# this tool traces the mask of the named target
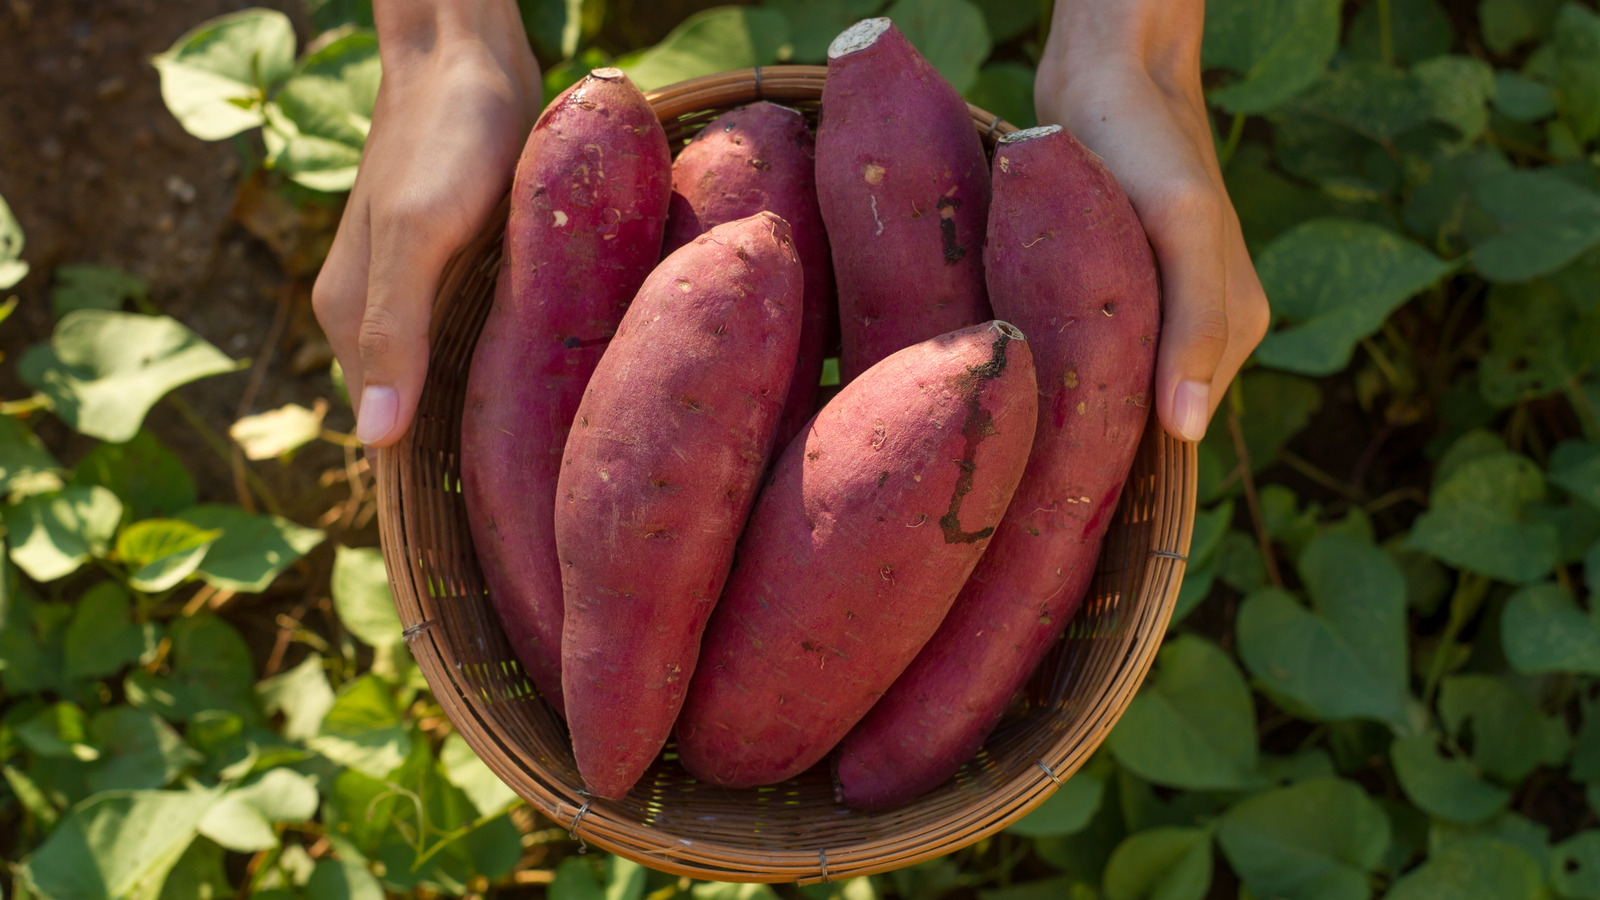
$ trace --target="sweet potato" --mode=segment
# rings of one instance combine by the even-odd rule
[[[700,661],[676,729],[681,764],[701,780],[735,788],[770,783],[794,776],[820,760],[880,696],[936,629],[999,522],[1026,462],[1036,422],[1036,386],[1028,344],[1013,325],[993,321],[930,339],[891,355],[842,390],[783,453],[757,503],[740,544],[737,564],[705,634]]]
[[[788,221],[804,274],[804,297],[801,334],[795,370],[774,444],[784,448],[814,413],[823,358],[826,354],[833,308],[832,276],[827,239],[817,204],[814,171],[815,144],[803,116],[796,110],[763,101],[732,109],[711,122],[679,153],[673,165],[671,197],[664,252],[672,252],[714,226],[768,210]]]
[[[555,538],[563,569],[565,608],[562,661],[565,704],[578,768],[591,794],[622,798],[662,750],[695,667],[703,629],[724,584],[736,545],[764,471],[792,372],[801,328],[802,274],[788,225],[770,212],[715,227],[663,261],[645,281],[590,381],[566,445],[555,510]]]
[[[994,157],[994,198],[985,250],[989,295],[997,311],[1029,333],[1038,368],[1039,397],[1037,435],[1024,477],[988,549],[937,633],[879,703],[841,743],[835,772],[843,801],[856,808],[876,809],[898,805],[940,784],[973,755],[1077,610],[1096,565],[1098,551],[1145,427],[1159,326],[1159,289],[1152,253],[1135,211],[1105,165],[1059,126],[1045,126],[1002,137]]]
[[[922,340],[989,319],[981,252],[991,193],[985,155],[965,102],[887,19],[867,19],[841,33],[830,46],[817,139],[817,181],[820,206],[829,237],[838,289],[842,343],[841,378],[845,383],[891,353]]]
[[[556,712],[561,712],[560,653],[562,597],[552,518],[562,451],[583,389],[630,300],[659,258],[670,189],[670,153],[664,131],[640,91],[617,69],[601,68],[575,84],[548,106],[529,135],[515,175],[501,267],[493,303],[476,346],[468,377],[462,423],[462,485],[473,541],[494,607],[527,674]]]

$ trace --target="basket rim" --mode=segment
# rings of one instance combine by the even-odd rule
[[[976,821],[909,823],[865,850],[846,846],[803,850],[777,846],[757,856],[745,848],[710,841],[670,840],[668,831],[641,826],[629,817],[608,815],[609,801],[588,799],[579,788],[560,783],[498,728],[485,700],[455,676],[430,607],[437,608],[420,561],[411,557],[404,483],[408,461],[415,453],[416,423],[398,443],[373,453],[381,545],[406,643],[447,718],[480,759],[539,812],[566,828],[574,838],[654,869],[695,878],[720,881],[813,883],[888,871],[946,854],[1001,831],[1036,808],[1087,761],[1125,710],[1151,666],[1174,607],[1192,537],[1198,478],[1197,445],[1171,438],[1151,416],[1143,442],[1152,442],[1158,485],[1150,515],[1170,541],[1148,550],[1143,576],[1131,598],[1138,620],[1129,624],[1103,681],[1086,699],[1070,728],[1063,726],[1033,770],[984,787]],[[731,70],[682,81],[644,94],[663,121],[701,110],[728,108],[727,101],[707,104],[703,100],[740,92],[745,103],[760,100],[815,101],[827,67],[786,65]],[[989,137],[1015,130],[1004,118],[968,103],[975,128]],[[450,283],[449,272],[476,263],[469,251],[480,244],[484,235],[451,258],[440,286]],[[451,301],[440,292],[433,315],[430,347],[441,337],[441,310]],[[487,226],[504,221],[509,192]]]

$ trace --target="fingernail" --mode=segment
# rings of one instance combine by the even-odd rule
[[[386,437],[394,429],[398,411],[398,395],[394,388],[383,386],[366,386],[363,391],[358,414],[357,437],[363,444],[372,444]]]
[[[1209,416],[1209,386],[1198,381],[1184,380],[1178,386],[1175,393],[1173,410],[1175,423],[1178,431],[1188,441],[1197,442],[1204,437]]]

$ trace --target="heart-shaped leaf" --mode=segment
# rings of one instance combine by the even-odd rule
[[[1415,294],[1444,277],[1453,267],[1418,245],[1378,225],[1339,219],[1322,219],[1305,223],[1272,242],[1257,260],[1257,270],[1277,316],[1284,325],[1266,337],[1256,351],[1258,360],[1273,368],[1313,375],[1331,375],[1348,365],[1355,344],[1379,329],[1390,313]]]
[[[18,283],[29,271],[28,264],[20,259],[24,246],[24,235],[18,222],[4,198],[0,196],[0,290],[8,289]]]
[[[1494,70],[1489,64],[1470,56],[1442,55],[1419,62],[1412,70],[1412,78],[1421,85],[1430,102],[1432,119],[1454,127],[1466,140],[1477,137],[1488,125],[1488,102],[1494,97],[1497,83]]]
[[[1390,840],[1390,827],[1387,817],[1360,786],[1337,778],[1308,781],[1254,795],[1233,806],[1223,817],[1216,836],[1229,862],[1255,896],[1302,900],[1364,900],[1370,896],[1369,875],[1378,864]]]
[[[282,517],[251,514],[236,506],[217,504],[204,504],[181,511],[174,516],[204,530],[220,530],[223,534],[210,547],[197,570],[202,579],[215,586],[242,592],[264,591],[281,572],[322,541],[326,535],[321,530],[300,526]]]
[[[1178,828],[1168,827],[1139,832],[1122,842],[1112,854],[1104,876],[1105,893],[1108,900],[1203,900],[1209,891],[1212,877],[1212,844],[1210,831],[1202,828]]]
[[[1432,99],[1422,82],[1392,67],[1376,62],[1361,61],[1348,64],[1326,74],[1287,107],[1296,113],[1332,121],[1377,140],[1390,140],[1428,121],[1433,109]]]
[[[1551,571],[1559,559],[1559,531],[1548,522],[1532,521],[1525,511],[1530,503],[1545,497],[1544,477],[1535,462],[1510,452],[1493,452],[1473,458],[1437,480],[1430,495],[1430,508],[1416,519],[1408,544],[1453,566],[1511,583],[1525,583],[1539,579]]]
[[[1407,797],[1423,811],[1443,820],[1467,824],[1483,821],[1503,809],[1510,800],[1511,792],[1482,781],[1471,765],[1462,759],[1440,756],[1432,735],[1416,734],[1395,741],[1390,751],[1396,775]]]
[[[1600,361],[1600,309],[1580,310],[1579,305],[1590,291],[1587,280],[1580,286],[1564,287],[1555,275],[1547,279],[1517,285],[1495,285],[1489,292],[1486,323],[1490,336],[1489,352],[1480,359],[1478,371],[1483,398],[1501,408],[1561,391]]]
[[[122,515],[122,507],[116,496],[106,489],[97,487],[70,486],[54,493],[27,497],[17,504],[4,507],[3,514],[12,561],[35,581],[49,582],[73,573],[90,556],[105,556]]]
[[[137,433],[147,411],[167,392],[190,381],[235,370],[235,362],[171,317],[100,310],[81,310],[64,317],[56,327],[50,343],[29,349],[17,366],[23,380],[50,398],[56,414],[80,433],[114,442],[128,441]]]
[[[291,71],[294,62],[295,40],[291,20],[280,11],[255,8],[211,19],[179,38],[170,49],[153,59],[160,76],[162,97],[168,109],[191,135],[206,140],[222,139],[263,123],[261,106],[269,90]]]
[[[1337,50],[1340,31],[1340,5],[1337,0],[1224,0],[1207,4],[1201,59],[1207,68],[1227,68],[1243,77],[1210,93],[1210,102],[1231,113],[1253,114],[1268,111],[1309,87],[1325,69]]]
[[[1300,575],[1312,599],[1309,611],[1287,592],[1269,588],[1249,596],[1239,610],[1237,628],[1240,656],[1254,677],[1316,717],[1326,720],[1369,718],[1405,727],[1409,717],[1406,635],[1406,587],[1404,577],[1390,557],[1368,541],[1342,534],[1326,534],[1311,541],[1299,560]]]
[[[677,26],[658,44],[629,61],[619,60],[631,79],[643,90],[651,90],[682,80],[732,69],[769,65],[777,60],[779,50],[789,39],[787,22],[779,11],[757,7],[723,6],[705,10],[690,16]]]
[[[223,534],[219,529],[204,530],[179,519],[147,519],[130,525],[118,537],[116,555],[134,570],[128,581],[135,589],[152,593],[163,591],[175,586],[196,571],[211,545]]]
[[[118,267],[89,263],[62,266],[56,269],[54,274],[56,282],[50,296],[52,312],[58,318],[80,309],[120,310],[126,300],[147,297],[149,285],[141,278]]]
[[[318,735],[308,741],[308,745],[333,761],[349,767],[372,778],[382,779],[404,762],[410,747],[410,734],[402,722],[390,692],[383,681],[375,676],[366,675],[349,682],[340,690],[335,703],[322,721]]]
[[[1027,837],[1051,837],[1075,834],[1086,828],[1099,810],[1105,793],[1105,770],[1091,762],[1069,778],[1063,786],[1027,815],[1008,828],[1009,832]]]
[[[1465,746],[1470,732],[1471,760],[1478,769],[1511,782],[1520,782],[1541,764],[1555,765],[1565,757],[1570,740],[1565,724],[1560,717],[1545,717],[1529,698],[1505,678],[1478,674],[1448,677],[1441,682],[1438,703],[1441,720],[1457,743]]]
[[[348,191],[353,186],[361,152],[370,128],[381,71],[375,34],[369,30],[346,30],[311,48],[264,111],[268,128],[264,131],[269,165],[288,174],[294,181],[316,190],[334,192]]]
[[[958,92],[966,92],[976,80],[979,67],[990,54],[991,40],[984,14],[968,0],[897,0],[884,12],[920,52]]]
[[[73,810],[20,868],[23,879],[36,896],[93,900],[156,896],[166,876],[193,841],[199,821],[218,799],[212,791],[143,791],[102,793]]]
[[[448,779],[465,793],[475,806],[480,816],[490,816],[505,810],[519,802],[519,796],[497,775],[490,769],[459,734],[451,734],[445,740],[440,752],[439,761]]]
[[[233,627],[213,616],[203,615],[175,619],[168,630],[172,644],[170,675],[154,675],[143,669],[134,671],[123,682],[130,701],[174,721],[185,721],[206,710],[222,710],[240,714],[247,722],[258,723],[261,718],[253,699],[254,664],[249,648]]]
[[[78,599],[71,623],[66,630],[64,642],[66,673],[69,678],[89,678],[113,675],[140,659],[155,641],[155,626],[140,627],[133,622],[129,596],[115,581],[102,581],[89,588]]]
[[[1600,830],[1590,829],[1579,833],[1555,846],[1549,871],[1551,884],[1562,898],[1600,898]]]
[[[270,769],[247,784],[226,792],[199,823],[199,832],[232,851],[249,853],[278,846],[279,842],[272,826],[275,822],[306,822],[316,813],[319,796],[315,784],[303,774],[284,768]]]
[[[291,403],[277,409],[239,419],[229,430],[229,436],[242,447],[247,458],[257,460],[283,457],[319,437],[327,407],[326,402],[319,400],[313,410]]]
[[[34,493],[53,490],[61,486],[60,474],[62,467],[28,426],[9,416],[0,416],[0,498],[16,492]]]
[[[1549,42],[1528,66],[1551,85],[1564,122],[1568,124],[1576,141],[1582,145],[1600,135],[1600,16],[1591,9],[1574,1],[1561,4]]]
[[[1556,584],[1539,584],[1522,588],[1509,597],[1500,622],[1503,651],[1512,668],[1524,674],[1567,672],[1600,676],[1600,626],[1580,609],[1569,592]]]
[[[1600,195],[1550,171],[1520,169],[1489,175],[1474,185],[1473,197],[1499,224],[1499,232],[1473,246],[1473,265],[1485,278],[1500,282],[1523,282],[1554,272],[1600,242]]]
[[[1120,764],[1153,783],[1189,789],[1234,789],[1256,784],[1257,745],[1254,727],[1255,716],[1249,689],[1231,658],[1214,645],[1196,636],[1180,636],[1169,642],[1159,653],[1157,672],[1133,700],[1108,739],[1108,746]]]
[[[313,652],[299,665],[285,673],[258,682],[254,688],[268,714],[282,713],[285,717],[282,729],[284,736],[292,740],[304,740],[316,734],[323,719],[335,703],[335,696],[326,674],[323,657]]]
[[[1600,445],[1579,440],[1567,440],[1558,445],[1550,458],[1550,480],[1576,497],[1580,498],[1596,509],[1600,511]]]
[[[1386,896],[1386,900],[1436,900],[1447,897],[1453,900],[1539,900],[1544,896],[1542,875],[1536,861],[1520,848],[1498,840],[1483,839],[1453,843],[1434,854],[1426,863],[1401,877]]]
[[[133,521],[170,515],[195,503],[197,488],[186,464],[164,446],[147,430],[141,429],[126,444],[99,443],[78,461],[70,480],[72,484],[99,485],[114,492],[123,502],[125,518]]]
[[[119,706],[99,711],[93,720],[92,729],[102,755],[89,775],[89,785],[92,791],[159,789],[171,783],[187,768],[203,761],[200,755],[184,743],[181,737],[160,717],[148,712],[125,706]]]

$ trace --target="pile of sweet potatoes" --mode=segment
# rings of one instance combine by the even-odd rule
[[[1149,245],[1128,200],[1099,159],[1054,125],[1005,136],[989,161],[964,102],[887,19],[867,19],[833,41],[816,135],[797,111],[762,102],[725,112],[674,154],[648,102],[619,69],[597,69],[553,101],[536,123],[517,167],[497,293],[473,357],[462,428],[462,487],[488,592],[527,674],[567,725],[586,790],[602,798],[626,795],[674,737],[680,763],[698,779],[732,788],[775,783],[830,759],[840,802],[861,810],[894,807],[940,785],[973,756],[1079,607],[1146,422],[1159,319],[1157,277]],[[825,357],[839,356],[843,387],[817,409]]]

